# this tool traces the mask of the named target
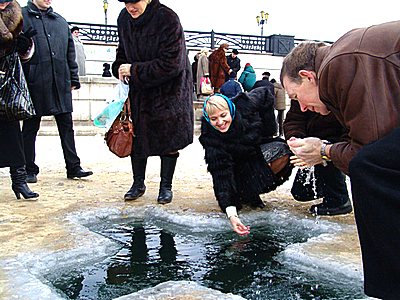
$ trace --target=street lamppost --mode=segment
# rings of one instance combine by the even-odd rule
[[[107,0],[103,0],[103,6],[105,17],[105,25],[107,25],[107,14],[108,6],[108,2]]]
[[[263,32],[264,24],[266,24],[269,16],[269,13],[262,11],[261,10],[260,15],[257,15],[256,18],[258,26],[261,26],[261,36],[263,36]]]

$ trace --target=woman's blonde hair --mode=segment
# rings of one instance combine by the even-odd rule
[[[209,49],[207,48],[202,48],[200,52],[202,54],[208,54],[209,53]]]
[[[229,110],[229,106],[226,100],[220,96],[216,95],[214,95],[209,98],[206,104],[205,109],[208,115],[214,114],[217,111],[225,110]]]

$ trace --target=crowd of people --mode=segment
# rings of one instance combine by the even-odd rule
[[[208,48],[198,52],[191,67],[188,57],[183,28],[175,12],[156,0],[118,0],[126,5],[118,17],[119,42],[115,60],[111,67],[112,75],[129,85],[129,100],[132,108],[131,115],[135,128],[131,158],[133,183],[123,198],[128,201],[138,199],[146,192],[145,177],[148,156],[159,156],[161,162],[158,204],[167,204],[173,200],[172,183],[179,152],[193,142],[193,86],[197,96],[206,91],[199,141],[203,147],[208,171],[212,175],[214,194],[222,211],[226,214],[234,231],[240,235],[248,235],[251,229],[240,221],[238,211],[245,205],[261,210],[265,205],[260,195],[274,190],[289,178],[294,168],[298,166],[291,192],[297,201],[323,200],[309,208],[311,214],[336,215],[351,213],[354,206],[363,259],[365,291],[367,295],[385,299],[395,299],[399,293],[400,261],[396,258],[400,243],[396,238],[399,202],[399,161],[396,156],[400,146],[399,115],[400,74],[399,21],[352,30],[332,45],[322,43],[304,42],[295,47],[284,59],[279,80],[271,79],[268,71],[262,72],[262,79],[258,80],[253,65],[246,63],[239,77],[241,63],[237,48],[228,53],[230,45],[222,44],[210,54]],[[39,167],[35,162],[35,142],[42,116],[54,116],[58,129],[65,161],[67,178],[83,178],[93,174],[83,169],[75,148],[72,114],[72,90],[80,87],[78,72],[85,74],[84,66],[78,67],[76,56],[82,49],[79,39],[79,28],[70,28],[64,18],[52,10],[51,0],[30,0],[22,10],[16,0],[0,0],[0,63],[9,55],[17,53],[23,62],[23,70],[37,116],[24,120],[21,130],[19,121],[0,120],[0,138],[9,142],[0,144],[0,167],[9,167],[13,191],[18,199],[36,200],[39,195],[31,190],[27,184],[38,182]],[[345,182],[348,177],[351,185],[352,202]],[[286,94],[291,101],[286,115]],[[202,84],[210,84],[213,89],[202,89]],[[312,172],[316,182],[307,181]]]

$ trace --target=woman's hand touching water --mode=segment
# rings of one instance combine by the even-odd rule
[[[233,228],[233,230],[237,233],[242,236],[247,235],[250,233],[250,226],[246,226],[242,224],[238,216],[231,216],[229,219]]]

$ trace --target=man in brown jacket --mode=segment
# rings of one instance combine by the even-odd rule
[[[326,162],[328,163],[315,165],[312,172],[310,168],[302,169],[298,169],[291,189],[291,193],[294,199],[298,201],[309,201],[323,198],[321,203],[312,205],[309,211],[313,214],[318,215],[326,215],[330,216],[350,213],[352,210],[352,205],[349,196],[346,181],[346,176],[331,162]],[[334,143],[348,139],[345,128],[339,123],[333,114],[323,115],[310,111],[302,112],[298,101],[292,100],[283,125],[284,134],[286,141],[292,137],[300,138],[315,137]]]
[[[281,72],[281,81],[291,99],[298,100],[302,111],[310,110],[325,115],[333,113],[339,121],[348,131],[350,141],[327,144],[318,138],[292,138],[287,142],[295,155],[291,161],[297,166],[315,165],[330,160],[340,169],[350,176],[355,215],[363,258],[365,293],[369,296],[387,299],[397,299],[400,294],[400,259],[398,254],[400,250],[400,161],[398,157],[400,150],[400,68],[400,20],[366,28],[354,29],[343,36],[330,47],[320,43],[303,43],[292,50],[284,60]]]

